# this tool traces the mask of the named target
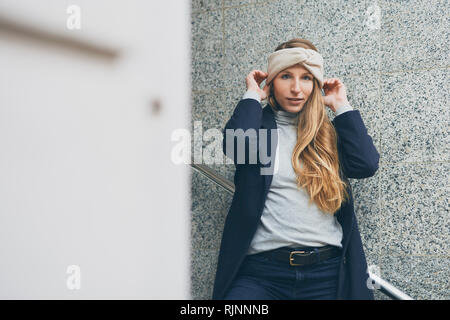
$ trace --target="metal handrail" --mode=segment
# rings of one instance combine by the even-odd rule
[[[386,295],[390,297],[395,300],[413,300],[413,299],[402,291],[395,287],[391,284],[377,275],[369,271],[369,277],[372,279],[374,288],[376,288]]]
[[[235,188],[234,183],[230,181],[224,177],[219,174],[214,170],[205,165],[191,163],[191,167],[192,167],[198,171],[212,181],[223,188],[231,194],[234,194],[235,190]]]
[[[378,290],[394,300],[414,300],[405,293],[394,286],[390,283],[373,273],[369,271],[369,276],[372,281],[373,288]],[[191,163],[190,166],[216,184],[220,186],[224,189],[231,194],[233,194],[235,190],[234,182],[233,183],[221,175],[214,170],[205,165]]]

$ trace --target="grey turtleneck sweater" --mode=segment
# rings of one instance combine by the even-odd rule
[[[308,204],[309,197],[306,191],[297,187],[295,173],[291,163],[291,156],[297,141],[297,114],[284,111],[276,111],[275,116],[278,133],[278,142],[275,160],[275,170],[259,224],[247,254],[253,254],[286,246],[293,247],[320,247],[328,244],[341,247],[342,234],[342,228],[334,215],[325,213],[318,208],[315,203]],[[255,92],[247,91],[243,98],[254,98],[260,102],[259,95]],[[340,114],[354,109],[350,106],[341,106],[335,114]]]

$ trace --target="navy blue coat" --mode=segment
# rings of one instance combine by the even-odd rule
[[[260,175],[260,167],[270,167],[270,162],[266,164],[258,158],[256,164],[249,164],[249,156],[247,147],[245,155],[247,163],[237,164],[237,154],[226,153],[227,136],[224,129],[223,149],[225,154],[233,159],[236,167],[234,179],[235,191],[225,222],[218,260],[212,299],[223,299],[239,269],[246,255],[260,220],[269,188],[271,184],[273,175]],[[332,121],[338,136],[337,144],[341,170],[341,178],[348,182],[347,178],[360,179],[373,176],[378,169],[379,155],[369,135],[358,110],[351,110],[337,116]],[[353,199],[350,182],[346,191],[350,194],[350,200],[343,203],[340,209],[336,212],[337,218],[343,229],[343,258],[340,266],[337,299],[373,299],[373,292],[368,288],[366,283],[368,278],[366,260],[354,211]],[[268,104],[263,109],[256,99],[242,99],[236,107],[230,119],[226,124],[225,129],[267,129],[267,148],[265,154],[271,155],[272,150],[276,151],[276,145],[271,146],[271,129],[277,129],[273,111]],[[249,144],[249,138],[244,141]]]

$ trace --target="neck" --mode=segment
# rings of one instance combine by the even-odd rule
[[[297,125],[298,121],[298,116],[300,112],[298,112],[294,113],[283,110],[276,110],[275,113],[275,119],[277,123],[282,124],[293,125]]]

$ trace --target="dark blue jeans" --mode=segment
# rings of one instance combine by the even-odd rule
[[[243,262],[224,299],[227,300],[335,300],[337,293],[338,273],[341,257],[331,258],[311,265],[303,266],[290,266],[288,262],[285,263],[257,255],[248,255]]]

